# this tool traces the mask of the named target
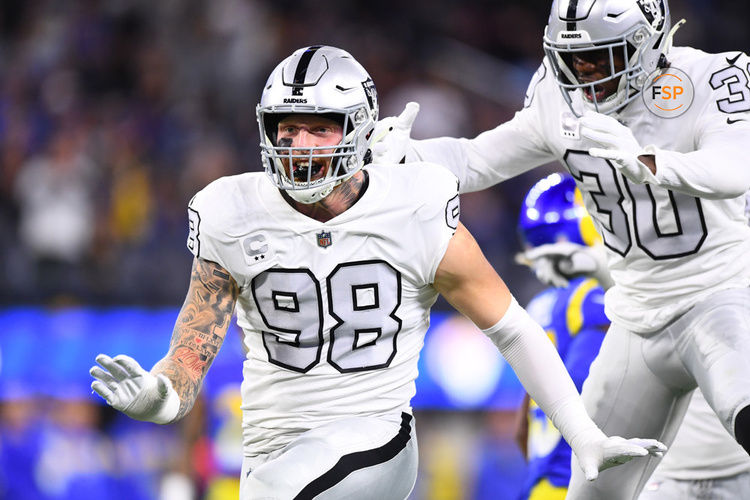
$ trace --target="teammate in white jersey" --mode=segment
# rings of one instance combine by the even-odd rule
[[[712,55],[689,47],[671,48],[673,32],[665,0],[555,0],[544,36],[545,59],[530,83],[523,109],[510,121],[471,139],[442,138],[412,143],[405,159],[431,161],[448,166],[459,177],[462,193],[482,189],[553,160],[559,160],[574,175],[607,249],[607,261],[615,286],[606,294],[606,310],[613,323],[582,393],[588,409],[605,431],[625,435],[645,435],[671,441],[687,406],[691,391],[698,385],[723,424],[746,450],[750,449],[750,229],[745,223],[743,195],[750,187],[747,148],[750,143],[750,88],[748,82],[749,58],[740,51]],[[634,462],[592,484],[586,484],[574,466],[569,496],[573,498],[635,498],[657,463]],[[679,81],[684,81],[683,94],[693,98],[667,107],[659,99]],[[384,147],[385,155],[401,159],[397,137],[409,128],[402,122],[392,131],[394,147]],[[402,117],[414,118],[408,109]]]
[[[418,356],[438,292],[479,326],[494,341],[535,400],[550,417],[577,454],[588,479],[594,479],[600,470],[650,453],[658,456],[666,449],[657,441],[608,438],[590,420],[562,363],[540,326],[518,305],[459,220],[458,183],[452,173],[435,165],[379,165],[365,170],[378,112],[377,98],[371,78],[349,54],[333,47],[313,46],[297,50],[271,73],[257,110],[265,173],[250,173],[218,179],[197,194],[189,204],[190,232],[187,245],[195,256],[189,292],[176,324],[168,354],[147,373],[130,357],[98,355],[92,387],[114,407],[137,419],[169,424],[190,411],[206,371],[222,343],[235,305],[248,354],[244,365],[242,391],[244,457],[240,488],[242,499],[404,499],[416,480],[417,448],[409,399],[414,395]]]
[[[750,457],[725,429],[699,389],[695,389],[674,441],[643,489],[638,500],[681,500],[691,498],[709,498],[713,500],[734,500],[738,498],[750,498]],[[522,256],[522,261],[533,263],[536,274],[544,283],[557,287],[562,291],[586,278],[597,278],[607,288],[612,285],[600,245],[591,246],[583,245],[570,238],[553,241],[548,237],[547,243],[528,250]],[[537,224],[555,227],[556,222],[545,224],[543,219]],[[529,213],[530,207],[524,206],[524,213]],[[527,309],[535,317],[530,303]],[[546,214],[539,212],[540,219]]]

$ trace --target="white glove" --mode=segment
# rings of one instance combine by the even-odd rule
[[[580,120],[580,134],[600,144],[603,148],[590,148],[588,152],[590,156],[611,160],[616,168],[627,178],[635,183],[642,184],[646,182],[657,183],[655,176],[646,165],[637,158],[641,155],[653,154],[641,147],[629,128],[621,124],[613,117],[595,112],[587,111]]]
[[[104,354],[99,354],[95,359],[100,366],[94,365],[90,370],[90,374],[96,379],[91,385],[92,389],[107,401],[109,405],[134,419],[162,424],[168,423],[175,419],[178,413],[180,405],[180,399],[167,377],[162,374],[155,376],[145,370],[131,357],[124,355],[118,355],[113,359]]]
[[[377,122],[373,135],[373,140],[371,144],[371,149],[373,157],[372,163],[383,163],[390,164],[399,163],[405,158],[409,145],[411,128],[419,110],[419,104],[415,102],[408,102],[399,117],[387,117],[382,119]]]
[[[599,472],[618,465],[626,463],[635,458],[649,455],[661,457],[668,448],[658,440],[634,438],[627,439],[617,436],[607,437],[598,427],[583,432],[573,438],[571,445],[579,465],[588,481],[592,481],[597,478]]]
[[[606,253],[602,245],[588,246],[570,242],[559,242],[545,245],[530,249],[523,253],[519,260],[520,262],[530,266],[539,280],[546,284],[557,287],[567,287],[571,278],[583,276],[595,278],[604,289],[610,288],[614,283],[608,270]]]

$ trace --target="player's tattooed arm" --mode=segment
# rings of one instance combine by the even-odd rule
[[[176,419],[182,418],[193,406],[205,375],[223,343],[232,315],[239,291],[237,283],[223,267],[213,262],[196,258],[193,263],[188,293],[177,319],[167,355],[152,368],[151,372],[155,374],[162,373],[168,377],[180,398],[180,408]]]

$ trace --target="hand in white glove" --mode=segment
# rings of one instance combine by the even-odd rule
[[[122,412],[134,419],[162,424],[170,423],[178,414],[180,402],[179,396],[172,386],[168,378],[162,374],[155,376],[145,370],[131,357],[124,355],[118,355],[113,359],[106,355],[100,353],[95,359],[100,366],[94,365],[90,370],[90,374],[96,379],[91,385],[92,389],[107,401],[109,405]]]
[[[655,439],[642,439],[638,438],[626,439],[617,436],[607,437],[598,427],[581,433],[572,440],[571,447],[587,480],[592,481],[597,478],[599,472],[618,465],[626,463],[635,458],[649,455],[661,457],[667,449],[665,445]]]
[[[590,148],[588,152],[590,156],[611,160],[616,168],[626,177],[633,182],[640,184],[647,182],[656,183],[656,178],[649,168],[637,158],[641,155],[648,155],[653,153],[641,147],[629,128],[621,124],[613,117],[595,112],[587,111],[580,120],[580,134],[600,144],[602,148]]]
[[[419,110],[419,104],[415,102],[408,102],[399,117],[387,117],[382,119],[377,122],[373,135],[373,139],[371,147],[373,158],[372,163],[400,163],[405,157],[408,149],[411,129]]]
[[[557,242],[559,243],[548,244],[527,250],[521,257],[521,262],[530,266],[540,281],[546,284],[557,287],[567,287],[570,279],[582,276],[595,278],[604,289],[608,289],[614,284],[608,269],[606,254],[602,245],[588,246],[570,242]]]

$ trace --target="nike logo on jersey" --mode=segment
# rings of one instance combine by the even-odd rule
[[[747,121],[744,119],[735,119],[733,120],[729,118],[727,118],[727,124],[733,124],[742,121]]]
[[[729,65],[734,65],[735,63],[741,55],[743,53],[738,53],[735,57],[730,59],[730,58],[727,57],[726,59]]]

